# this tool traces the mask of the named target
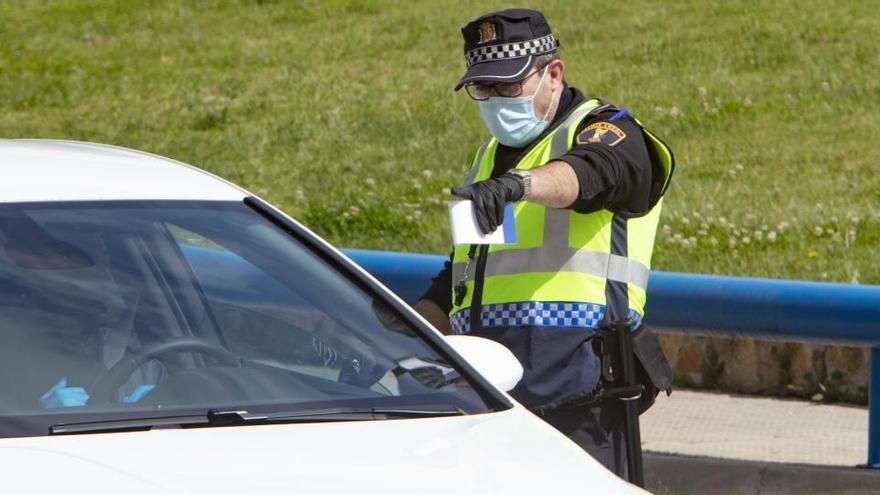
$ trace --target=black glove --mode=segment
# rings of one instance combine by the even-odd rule
[[[455,187],[451,189],[452,194],[473,201],[477,222],[480,229],[485,235],[494,231],[503,223],[505,203],[519,201],[524,195],[523,179],[510,174],[506,174],[496,178],[489,179],[466,186]]]

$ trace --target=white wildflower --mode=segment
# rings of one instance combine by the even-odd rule
[[[857,232],[854,228],[851,228],[847,230],[845,241],[846,246],[848,247],[855,243]]]
[[[773,241],[774,243],[777,239],[777,233],[774,231],[770,231],[767,235],[767,240],[772,243]]]

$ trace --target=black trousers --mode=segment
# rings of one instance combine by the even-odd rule
[[[578,406],[562,407],[539,414],[543,419],[576,443],[601,464],[622,478],[626,478],[625,416],[622,402],[615,400],[607,400],[591,406]]]

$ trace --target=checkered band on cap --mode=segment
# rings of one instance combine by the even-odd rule
[[[475,64],[490,61],[519,58],[532,55],[537,55],[549,52],[557,48],[558,44],[554,35],[551,34],[546,36],[526,41],[485,46],[473,49],[466,53],[467,67],[470,67]]]
[[[543,302],[528,301],[528,302],[486,305],[481,308],[482,328],[505,327],[520,327],[525,326],[571,328],[597,329],[601,324],[606,312],[606,307],[602,305],[585,303]],[[470,310],[466,309],[453,314],[450,318],[452,329],[457,334],[467,334],[470,330]],[[630,309],[629,316],[633,321],[632,329],[635,330],[641,324],[641,316],[636,312]]]

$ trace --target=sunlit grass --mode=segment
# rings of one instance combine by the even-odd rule
[[[0,136],[83,139],[143,149],[197,165],[239,183],[274,202],[336,244],[351,247],[446,253],[449,243],[444,189],[461,180],[476,147],[487,136],[473,103],[450,90],[463,68],[459,27],[483,11],[508,5],[502,2],[254,1],[223,2],[33,1],[0,2]],[[562,42],[568,81],[588,93],[625,106],[672,145],[679,165],[658,235],[654,267],[665,270],[869,283],[880,283],[876,252],[880,239],[880,82],[880,18],[872,1],[853,1],[832,5],[821,1],[643,2],[538,2]]]

